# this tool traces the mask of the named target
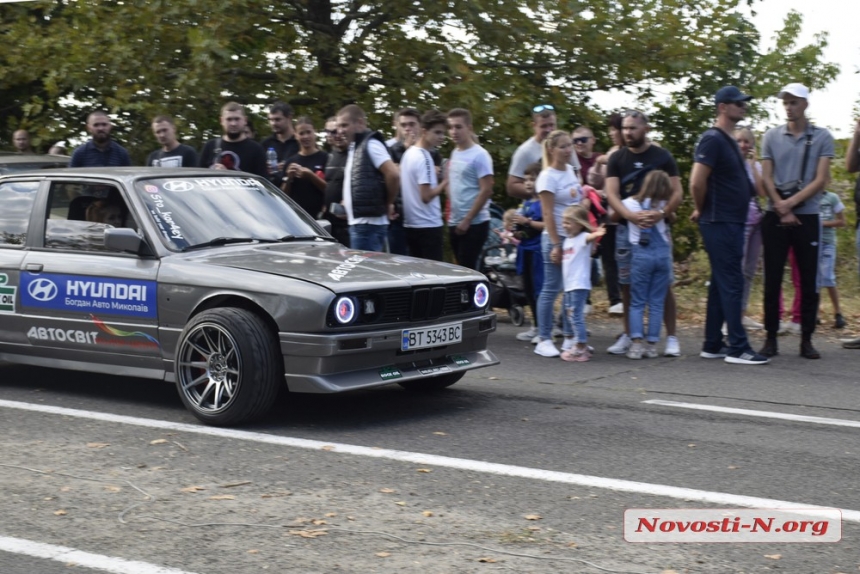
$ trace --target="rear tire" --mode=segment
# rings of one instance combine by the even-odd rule
[[[218,426],[236,425],[259,418],[272,407],[283,380],[283,364],[276,337],[258,315],[240,308],[219,308],[202,312],[191,320],[182,332],[175,357],[176,386],[183,404],[203,423]]]
[[[399,385],[409,392],[433,392],[442,390],[455,384],[465,375],[465,371],[460,371],[436,376],[426,379],[400,382]]]

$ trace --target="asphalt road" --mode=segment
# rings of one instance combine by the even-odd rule
[[[490,342],[502,365],[470,373],[454,387],[436,395],[415,395],[394,387],[337,396],[282,396],[271,415],[244,435],[209,436],[184,409],[172,387],[164,383],[0,365],[0,400],[186,424],[170,429],[128,420],[99,420],[83,414],[26,411],[8,403],[0,405],[1,537],[68,547],[111,558],[193,573],[300,572],[743,572],[836,573],[860,570],[860,523],[845,519],[841,542],[826,544],[633,544],[623,541],[623,512],[630,508],[718,508],[728,506],[678,494],[677,488],[839,508],[860,511],[857,475],[860,450],[860,352],[840,349],[836,340],[822,335],[815,341],[825,358],[812,362],[796,356],[797,337],[781,337],[783,354],[768,366],[746,367],[699,359],[697,331],[681,331],[682,357],[636,361],[606,355],[616,323],[594,320],[592,344],[599,350],[590,363],[570,364],[533,355],[531,345],[514,340],[517,329],[503,322]],[[0,546],[0,572],[8,573],[73,571],[102,572],[106,567],[29,557]],[[825,420],[790,420],[647,403],[652,400],[820,418]],[[426,462],[349,451],[341,444],[447,457]],[[614,487],[608,478],[667,487],[665,496]],[[530,468],[591,478],[594,482],[555,483]],[[512,477],[484,462],[516,467]]]

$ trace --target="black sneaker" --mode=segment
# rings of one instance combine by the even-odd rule
[[[771,361],[769,358],[757,353],[750,349],[739,354],[727,355],[724,360],[727,363],[749,365],[762,365],[767,364]]]
[[[719,359],[727,357],[729,351],[728,347],[722,347],[720,350],[715,352],[703,350],[699,353],[701,358],[710,359]]]
[[[815,349],[810,341],[805,340],[801,342],[800,349],[800,356],[809,359],[820,359],[821,357],[820,353]]]
[[[841,329],[845,327],[846,326],[846,322],[843,316],[842,315],[837,313],[835,316],[835,321],[833,327],[833,328],[837,329]]]
[[[766,357],[771,357],[775,356],[779,354],[777,340],[771,337],[767,338],[763,347],[758,353]]]

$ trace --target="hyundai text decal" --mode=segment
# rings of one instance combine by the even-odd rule
[[[26,272],[21,275],[21,301],[23,306],[47,308],[65,311],[82,312],[90,313],[96,311],[102,314],[132,316],[146,318],[157,318],[156,291],[156,282],[135,280],[84,276],[51,274],[34,274]]]

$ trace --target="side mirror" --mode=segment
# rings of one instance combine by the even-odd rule
[[[152,251],[148,245],[138,234],[135,230],[128,228],[107,228],[104,233],[104,241],[106,249],[113,251],[126,252],[138,255],[152,255]]]

